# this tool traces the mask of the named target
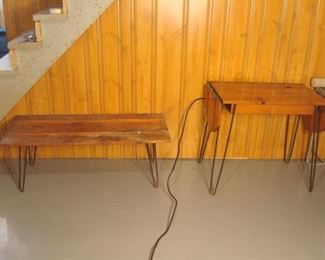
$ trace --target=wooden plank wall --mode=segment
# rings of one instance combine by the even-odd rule
[[[160,112],[165,114],[172,137],[172,143],[159,146],[158,152],[160,157],[173,157],[175,153],[179,127],[185,107],[195,98],[202,96],[203,84],[208,80],[263,81],[268,82],[302,82],[308,84],[312,75],[325,76],[324,51],[325,1],[319,0],[228,0],[163,0],[117,0],[73,45],[48,71],[35,85],[7,116],[4,121],[17,114],[34,114]],[[229,156],[248,158],[281,158],[284,140],[283,135],[285,121],[283,116],[251,116],[243,115],[236,118],[233,135],[230,141]],[[144,157],[144,150],[138,146],[99,146],[78,148],[43,148],[39,154],[44,157]],[[190,114],[182,148],[182,158],[196,157],[202,126],[202,106],[198,103]],[[304,155],[306,144],[306,133],[300,128],[293,157],[300,158]],[[322,155],[325,155],[324,138],[323,134],[320,147]],[[221,144],[224,145],[225,135],[225,128],[221,128]],[[211,156],[211,145],[207,152]],[[229,118],[225,118],[225,123],[229,123]],[[9,154],[16,155],[12,150]]]
[[[3,7],[5,19],[5,26],[6,28],[8,41],[9,41],[19,36],[23,33],[33,28],[34,28],[34,22],[32,18],[33,14],[39,11],[50,7],[54,7],[62,4],[62,0],[3,0]]]

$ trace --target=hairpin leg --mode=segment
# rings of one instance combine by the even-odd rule
[[[146,148],[149,162],[151,178],[152,178],[152,183],[155,188],[158,187],[159,183],[158,173],[157,156],[156,148],[156,144],[146,144]]]
[[[312,132],[309,132],[308,141],[308,143],[305,154],[305,163],[309,165],[311,164],[311,153],[313,138]],[[321,165],[325,165],[325,161],[321,158],[320,159],[318,155],[317,157],[316,166]]]
[[[312,133],[312,146],[311,157],[310,172],[309,187],[309,192],[312,192],[313,190],[315,177],[316,171],[317,153],[318,149],[319,137],[319,108],[320,107],[316,106],[314,112],[314,119]]]
[[[27,147],[28,153],[28,163],[31,167],[32,166],[35,164],[36,158],[37,147],[35,145],[34,147],[30,148],[32,147]]]
[[[212,167],[211,172],[210,184],[209,191],[211,195],[215,195],[220,181],[226,157],[228,147],[232,129],[234,118],[235,112],[235,108],[231,116],[231,120],[228,133],[226,144],[225,148],[221,165],[219,171],[219,173],[217,181],[214,187],[213,181],[214,183],[214,172],[215,160],[217,152],[217,148],[219,131],[218,129],[216,139],[214,150],[214,154]]]
[[[291,137],[289,149],[288,148],[288,137],[289,127],[290,115],[287,115],[286,125],[285,136],[284,152],[283,159],[285,163],[289,163],[289,162],[291,158],[295,142],[298,128],[301,116],[299,115],[295,117],[295,120]]]
[[[219,130],[217,130],[216,133],[214,148],[213,158],[211,172],[210,177],[210,181],[209,190],[210,194],[214,195],[215,194],[213,186],[213,182],[214,174],[215,163],[217,152],[217,148],[219,136]],[[218,184],[218,183],[217,182],[215,189],[216,191]],[[220,173],[219,171],[219,175],[220,177]],[[226,145],[227,147],[227,144]]]
[[[312,137],[313,137],[311,132],[309,132],[308,137],[308,145],[306,149],[305,156],[305,162],[306,164],[310,164],[311,156],[312,140],[313,142]]]
[[[27,167],[27,155],[28,147],[21,147],[20,145],[19,150],[19,171],[18,184],[17,186],[20,192],[24,192],[25,182],[26,173]],[[22,157],[23,155],[23,159]]]
[[[202,136],[201,143],[199,151],[199,153],[197,161],[200,163],[201,163],[204,157],[205,152],[206,148],[210,135],[210,130],[208,128],[208,122],[206,122],[204,131]]]
[[[33,148],[29,147],[30,146],[24,147],[19,146],[19,166],[18,181],[17,186],[20,192],[24,192],[26,175],[27,169],[27,163],[32,166],[33,165],[35,164],[36,158],[36,154],[37,148],[35,145]]]

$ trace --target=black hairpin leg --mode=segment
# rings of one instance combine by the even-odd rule
[[[226,144],[223,157],[219,171],[218,179],[217,180],[216,184],[214,184],[214,174],[215,162],[217,154],[217,150],[219,135],[219,129],[215,131],[216,133],[213,158],[211,171],[209,188],[209,192],[211,195],[215,195],[220,181],[226,157],[228,146],[231,134],[234,118],[235,112],[235,108],[231,116],[231,120],[228,133]],[[210,135],[211,131],[209,129],[207,121],[202,135],[201,141],[198,158],[198,162],[201,163],[204,157],[205,152],[206,148]]]
[[[27,153],[28,147],[19,147],[19,170],[18,185],[17,185],[20,192],[23,192],[24,190],[25,185],[25,181],[27,165]],[[22,157],[23,155],[23,159]]]
[[[19,146],[19,168],[18,181],[17,186],[20,192],[24,192],[26,175],[27,169],[27,163],[30,165],[35,165],[37,147],[35,146],[32,148],[28,146],[27,147],[23,147]],[[32,149],[33,151],[30,150]]]
[[[291,137],[289,149],[288,148],[288,137],[289,127],[290,115],[287,115],[286,126],[285,133],[285,137],[284,152],[283,159],[285,163],[289,163],[289,162],[291,158],[295,142],[298,128],[301,116],[299,115],[295,117],[295,120]]]
[[[32,147],[27,147],[28,153],[28,163],[31,167],[32,166],[35,164],[36,158],[37,147],[35,145],[34,147],[30,148]]]
[[[152,180],[152,183],[155,188],[158,187],[159,183],[158,174],[157,155],[156,148],[156,144],[146,144],[146,149],[147,151],[150,168],[150,172]]]
[[[215,161],[217,153],[218,138],[219,134],[219,129],[217,132],[215,144],[214,149],[213,163],[212,164],[211,175],[210,182],[209,191],[211,195],[215,195],[220,181],[226,157],[228,147],[232,129],[235,113],[235,108],[231,116],[231,120],[228,133],[227,139],[224,152],[223,157],[219,171],[218,179],[217,180],[216,184],[214,184],[214,171]]]
[[[208,128],[208,122],[206,122],[204,131],[202,136],[201,143],[199,151],[199,153],[197,161],[200,163],[201,163],[204,157],[205,152],[206,148],[210,135],[210,130]]]
[[[309,165],[310,165],[311,161],[311,153],[313,138],[312,132],[310,131],[308,138],[308,144],[306,149],[305,158],[305,163]],[[320,159],[318,155],[317,157],[316,166],[321,165],[325,165],[325,161],[321,158]]]
[[[316,171],[317,156],[319,136],[319,107],[317,106],[314,111],[314,118],[313,127],[311,135],[312,141],[311,161],[310,168],[310,172],[309,187],[309,192],[312,192],[313,190],[315,177]]]

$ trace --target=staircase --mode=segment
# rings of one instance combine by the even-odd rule
[[[33,15],[33,19],[36,27],[13,40],[8,43],[9,53],[0,59],[0,121],[10,110],[26,93],[34,84],[49,68],[72,44],[88,27],[94,21],[109,7],[113,0],[63,0],[60,7],[43,10]]]

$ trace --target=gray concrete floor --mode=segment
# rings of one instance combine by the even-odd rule
[[[171,166],[171,161],[162,159],[159,163],[161,182],[159,188],[155,189],[149,183],[146,171],[146,162],[140,160],[68,159],[56,160],[38,160],[35,166],[29,169],[24,193],[19,193],[5,167],[0,166],[0,260],[86,260],[119,260],[148,259],[150,249],[157,237],[165,229],[171,201],[166,194],[165,181]],[[169,233],[161,242],[156,252],[155,260],[235,260],[240,259],[259,260],[263,259],[318,260],[325,260],[325,166],[318,167],[314,193],[309,193],[306,186],[307,168],[299,161],[292,161],[288,166],[281,161],[231,160],[227,162],[219,190],[215,196],[208,195],[207,189],[209,160],[199,165],[195,160],[182,160],[178,166],[172,181],[172,189],[180,202],[174,223]]]

